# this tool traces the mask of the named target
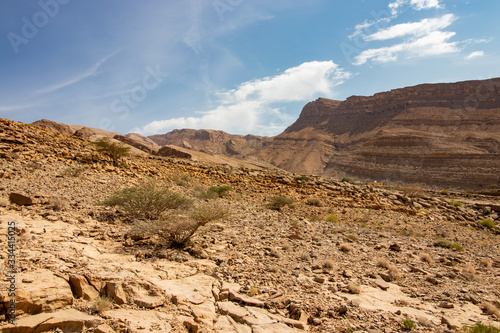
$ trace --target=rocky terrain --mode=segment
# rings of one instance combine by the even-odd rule
[[[308,176],[221,160],[189,159],[151,155],[137,149],[118,167],[107,157],[98,153],[84,136],[71,135],[0,119],[0,200],[2,279],[0,289],[0,332],[146,332],[399,332],[406,329],[418,332],[451,332],[480,323],[500,327],[499,189],[463,192],[447,188],[437,191],[413,185],[396,188],[374,184],[358,185],[318,176]],[[138,185],[147,180],[167,186],[171,191],[192,199],[195,206],[207,204],[228,211],[227,217],[203,226],[192,238],[192,244],[183,248],[170,248],[138,226],[153,222],[130,219],[119,209],[98,204],[118,190]],[[10,325],[9,268],[7,238],[13,221],[15,225],[16,273],[16,322]],[[200,189],[228,185],[233,189],[220,198],[200,197]],[[272,197],[290,198],[277,210]]]

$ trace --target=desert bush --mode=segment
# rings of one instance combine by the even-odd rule
[[[273,197],[272,196],[269,200],[270,202],[265,206],[268,208],[274,210],[281,210],[284,206],[288,205],[290,206],[293,202],[293,200],[292,199],[281,196]]]
[[[452,241],[439,237],[437,237],[435,242],[434,245],[434,246],[452,249],[458,251],[464,251],[463,247],[460,245]]]
[[[487,259],[481,259],[479,263],[480,266],[484,268],[488,269],[492,267],[492,263],[491,260]]]
[[[328,259],[324,261],[323,266],[325,269],[330,270],[334,268],[335,266],[335,262],[333,260],[329,259]]]
[[[449,191],[447,190],[442,190],[441,193],[443,195],[449,195]]]
[[[488,185],[489,190],[490,189],[494,189],[498,188],[498,185],[496,184],[492,184]]]
[[[361,292],[361,290],[360,286],[355,284],[351,282],[349,282],[347,286],[349,293],[354,294],[360,294]]]
[[[454,200],[453,199],[450,203],[454,206],[456,207],[460,207],[463,206],[462,202]]]
[[[346,239],[347,238],[352,241],[358,241],[358,237],[354,235],[348,234],[350,235],[346,235]]]
[[[379,258],[378,260],[377,258],[377,266],[380,267],[388,269],[390,265],[389,261],[387,259],[383,258]]]
[[[484,208],[483,211],[483,215],[487,216],[490,215],[491,215],[491,210],[487,208]]]
[[[462,329],[466,332],[477,333],[500,333],[500,329],[490,325],[487,326],[482,324],[483,323],[476,323],[474,326],[470,327],[465,327]]]
[[[296,176],[298,177],[294,177],[294,181],[297,182],[302,181],[306,182],[310,180],[310,178],[306,176]]]
[[[350,244],[344,243],[345,244],[341,244],[339,248],[340,251],[348,253],[348,252],[352,252],[354,250],[352,246]]]
[[[330,222],[338,223],[339,221],[338,217],[334,214],[327,214],[329,215],[325,216],[325,221]]]
[[[55,211],[62,211],[67,209],[68,207],[69,209],[69,202],[65,199],[63,197],[57,196],[53,196],[55,197],[50,197],[47,202],[48,207],[54,210]]]
[[[341,179],[341,182],[344,182],[351,183],[351,179],[347,177],[345,177]]]
[[[113,194],[109,199],[104,200],[101,204],[105,206],[121,206],[125,212],[131,216],[139,218],[158,219],[166,210],[178,208],[182,206],[191,204],[192,200],[186,198],[165,188],[157,186],[153,182],[149,182],[134,187],[126,188]]]
[[[106,296],[100,296],[96,298],[92,304],[92,311],[95,313],[100,313],[109,310],[113,307],[113,304],[112,299]]]
[[[130,147],[120,142],[113,142],[110,138],[106,137],[102,137],[97,140],[90,143],[95,146],[98,152],[108,156],[112,159],[114,166],[118,166],[120,161],[125,157],[129,156]]]
[[[398,280],[401,279],[402,275],[400,271],[396,265],[392,264],[390,266],[389,264],[388,270],[389,276],[390,276],[392,281]]]
[[[230,191],[233,191],[233,188],[230,186],[225,185],[223,186],[213,186],[209,189],[211,192],[218,193],[216,194],[220,197],[222,196],[226,193]]]
[[[158,236],[164,240],[167,246],[175,248],[183,248],[189,245],[192,237],[196,232],[201,227],[212,221],[222,219],[228,216],[228,212],[220,206],[205,204],[192,209],[187,216],[183,215],[170,215],[168,218],[146,222],[140,225],[141,230]]]
[[[494,229],[495,228],[495,224],[492,220],[486,219],[484,219],[479,222],[482,226],[483,226],[490,229]]]
[[[399,189],[401,191],[410,197],[421,197],[424,193],[424,187],[420,184],[405,184],[407,185],[400,186]]]
[[[412,330],[416,328],[416,324],[415,323],[412,319],[408,318],[405,318],[403,321],[403,327],[407,330]]]
[[[320,207],[322,206],[322,204],[320,200],[316,198],[308,198],[306,202],[306,204],[311,206]]]
[[[426,253],[422,253],[420,256],[420,258],[422,261],[427,263],[431,265],[434,264],[434,261],[430,254]]]
[[[470,264],[466,264],[462,271],[463,276],[469,280],[473,280],[475,278],[476,272],[475,268],[471,265]]]

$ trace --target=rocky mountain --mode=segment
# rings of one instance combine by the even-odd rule
[[[251,135],[232,135],[222,131],[212,130],[203,130],[182,129],[178,130],[174,130],[165,134],[148,136],[148,138],[160,146],[167,145],[172,145],[209,153],[222,154],[228,156],[236,156],[243,158],[263,148],[271,139],[267,137],[263,137]]]
[[[283,169],[301,173],[340,177],[351,176],[377,180],[396,180],[437,184],[468,186],[483,186],[500,183],[500,78],[488,80],[440,84],[426,84],[383,92],[368,97],[353,96],[344,101],[335,101],[321,98],[306,105],[297,121],[276,137],[255,155],[260,159],[266,160]]]

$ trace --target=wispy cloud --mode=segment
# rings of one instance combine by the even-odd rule
[[[83,80],[96,74],[99,68],[110,58],[115,55],[119,51],[117,50],[99,60],[99,61],[89,68],[83,72],[73,77],[62,82],[56,83],[44,88],[35,91],[35,95],[40,95],[50,93],[66,87],[77,83]]]
[[[334,87],[350,77],[350,73],[344,71],[336,64],[331,61],[312,61],[290,68],[278,75],[245,82],[235,89],[217,92],[219,102],[217,107],[208,111],[202,112],[200,117],[182,117],[153,121],[143,127],[133,130],[145,134],[150,134],[163,132],[177,128],[215,128],[234,133],[253,133],[263,135],[274,135],[281,131],[293,121],[293,117],[286,114],[283,110],[284,103],[310,100],[319,94],[323,96],[332,96]]]
[[[21,105],[0,105],[0,112],[5,112],[5,113],[9,112],[22,110],[26,109],[30,109],[38,106],[35,104],[23,104]]]
[[[466,60],[470,60],[476,58],[482,57],[486,54],[482,51],[475,51],[471,53],[467,56],[466,55]]]
[[[397,24],[385,29],[382,29],[375,33],[365,37],[365,41],[387,40],[400,37],[411,36],[418,37],[427,35],[435,31],[446,28],[452,24],[457,19],[454,14],[447,14],[437,18],[426,19],[416,22]]]
[[[394,16],[402,9],[406,6],[411,6],[412,9],[420,11],[426,9],[438,9],[444,7],[440,4],[440,0],[397,0],[389,4],[389,8]]]

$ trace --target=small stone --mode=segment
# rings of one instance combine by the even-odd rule
[[[451,309],[454,308],[454,304],[453,304],[449,302],[443,301],[441,302],[440,302],[438,306],[441,308]]]
[[[322,284],[326,281],[325,277],[320,276],[316,276],[313,278],[313,282],[314,281],[318,283]]]
[[[343,304],[341,304],[337,309],[338,314],[343,315],[346,313],[347,313],[348,309],[347,305]]]
[[[29,197],[16,193],[10,193],[9,198],[10,202],[18,205],[21,206],[33,205],[33,200]]]
[[[389,248],[390,250],[398,252],[401,252],[401,248],[399,244],[395,243],[389,246]]]

